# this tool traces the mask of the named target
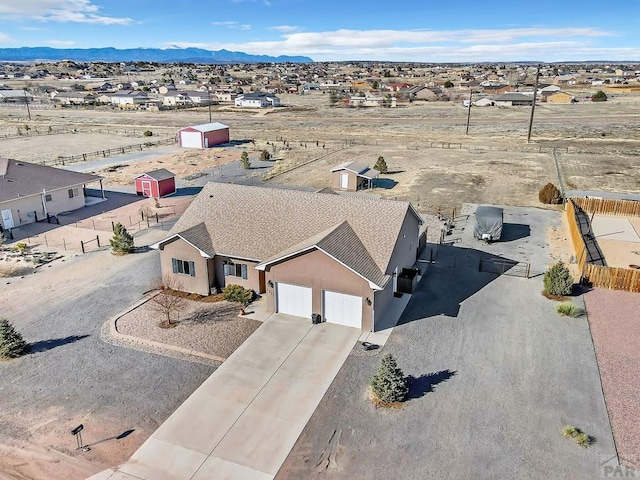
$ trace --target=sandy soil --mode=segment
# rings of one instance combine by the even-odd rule
[[[640,307],[640,296],[632,293],[601,289],[595,289],[584,295],[585,302],[601,375],[605,398],[619,455],[623,462],[640,470],[640,323],[637,318]]]

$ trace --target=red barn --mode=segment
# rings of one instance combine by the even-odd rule
[[[175,175],[171,172],[165,169],[160,169],[149,172],[146,172],[134,178],[137,195],[158,198],[175,193],[176,192]]]
[[[178,134],[179,146],[186,148],[208,148],[229,142],[230,138],[229,127],[218,122],[186,127],[179,130]]]

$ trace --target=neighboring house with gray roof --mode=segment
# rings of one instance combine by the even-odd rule
[[[382,320],[398,300],[399,290],[397,278],[413,267],[418,253],[421,218],[410,203],[362,196],[346,196],[304,191],[218,183],[208,183],[169,233],[169,237],[151,246],[160,250],[162,274],[178,281],[182,290],[207,295],[230,284],[238,284],[262,294],[269,310],[311,319],[311,314],[320,314],[326,321],[373,331],[382,328]]]
[[[355,191],[363,189],[369,189],[373,187],[374,180],[377,178],[380,172],[365,165],[357,162],[346,162],[331,169],[332,178],[331,187],[336,190],[349,191]]]
[[[104,195],[102,188],[102,177],[81,173],[4,158],[0,158],[0,225],[5,229],[9,229],[44,219],[49,215],[54,216],[62,212],[75,210],[85,206],[87,194],[86,185],[92,183],[99,183],[102,199]]]

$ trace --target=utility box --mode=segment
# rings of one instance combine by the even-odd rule
[[[474,238],[488,242],[499,241],[501,237],[503,226],[503,209],[498,207],[488,206],[478,206],[475,214],[476,220],[476,224],[474,228]]]
[[[419,273],[419,269],[409,268],[403,268],[397,279],[397,289],[399,293],[404,293],[411,294],[414,292],[417,285],[417,277]]]

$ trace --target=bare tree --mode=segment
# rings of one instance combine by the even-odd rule
[[[173,326],[178,321],[180,312],[185,308],[187,303],[185,298],[176,294],[184,289],[181,281],[170,275],[164,275],[162,285],[159,285],[160,293],[151,298],[148,304],[149,308],[153,311],[161,314],[164,318],[160,325],[166,327]]]

